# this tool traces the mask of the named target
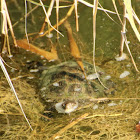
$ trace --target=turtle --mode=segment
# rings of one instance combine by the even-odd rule
[[[86,73],[86,79],[83,72],[79,66],[75,61],[67,61],[56,65],[51,66],[42,72],[40,77],[39,80],[39,85],[38,83],[39,90],[38,92],[40,96],[43,100],[46,105],[46,109],[50,111],[50,108],[54,108],[58,113],[64,113],[68,114],[74,111],[78,108],[89,104],[95,101],[98,101],[98,99],[102,99],[106,100],[107,98],[107,89],[104,87],[111,88],[112,88],[113,82],[106,77],[107,75],[100,67],[96,66],[97,72],[95,74],[93,64],[88,63],[90,62],[83,61],[85,73]],[[98,78],[99,77],[102,82],[102,85]]]

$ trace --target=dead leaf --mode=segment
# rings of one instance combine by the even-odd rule
[[[69,38],[70,48],[71,54],[76,60],[76,61],[80,67],[81,69],[84,73],[85,77],[86,77],[84,69],[84,66],[81,58],[79,49],[74,39],[72,34],[72,30],[70,25],[68,21],[66,21],[65,20],[64,25],[67,30],[68,38]]]
[[[49,61],[59,60],[58,59],[58,57],[56,49],[54,46],[52,46],[51,51],[51,52],[46,51],[37,47],[30,43],[28,43],[26,39],[21,39],[23,40],[17,40],[17,45],[22,48],[26,50],[28,50],[39,55],[43,56],[44,57]]]

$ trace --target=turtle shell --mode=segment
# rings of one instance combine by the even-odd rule
[[[99,81],[97,77],[97,75],[98,75],[100,79],[105,86],[109,86],[110,81],[105,79],[106,74],[105,73],[101,68],[97,67],[96,66],[97,71],[97,74],[95,73],[93,65],[87,62],[83,62],[85,71],[87,78],[86,80],[85,77],[81,69],[76,62],[72,61],[68,61],[57,65],[49,67],[48,69],[43,71],[40,78],[39,83],[39,93],[40,97],[44,100],[47,105],[51,105],[56,104],[55,108],[58,104],[62,106],[64,106],[61,108],[65,109],[67,103],[70,102],[72,103],[67,107],[72,106],[75,101],[74,107],[73,111],[74,110],[79,106],[84,105],[90,103],[97,98],[102,98],[106,97],[105,91],[106,91],[104,87]],[[62,113],[66,113],[68,112],[59,111],[56,109],[58,112]]]

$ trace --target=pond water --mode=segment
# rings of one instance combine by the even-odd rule
[[[139,112],[140,104],[140,75],[135,70],[130,58],[124,61],[118,62],[115,60],[115,56],[119,53],[119,48],[121,36],[121,25],[116,15],[112,14],[108,14],[115,20],[113,21],[102,11],[98,11],[97,15],[96,32],[96,64],[102,68],[114,82],[116,86],[116,92],[110,105],[103,105],[103,107],[95,110],[91,107],[79,110],[70,115],[58,114],[53,118],[45,118],[43,115],[44,109],[44,105],[38,101],[38,95],[36,95],[38,78],[41,73],[30,73],[26,66],[26,60],[38,61],[47,66],[56,64],[59,62],[53,62],[49,63],[45,60],[36,55],[26,51],[12,47],[11,49],[13,56],[14,63],[5,56],[3,56],[7,63],[18,69],[12,73],[10,68],[7,68],[12,79],[20,75],[24,77],[19,80],[17,79],[14,83],[17,91],[23,93],[20,97],[28,117],[34,129],[33,134],[29,129],[25,121],[18,116],[11,117],[11,116],[5,113],[6,118],[1,115],[2,120],[7,124],[0,132],[0,138],[10,139],[9,137],[24,139],[48,139],[56,134],[60,136],[59,139],[101,139],[105,140],[110,139],[138,139],[139,137],[135,130],[135,126],[140,120],[140,110]],[[78,4],[79,26],[79,32],[76,32],[75,21],[75,16],[74,11],[71,17],[68,18],[73,31],[73,35],[80,49],[82,58],[87,61],[92,63],[93,38],[92,21],[92,9],[82,4]],[[16,39],[23,39],[25,36],[25,27],[24,20],[18,21],[25,15],[24,6],[24,1],[11,0],[6,3],[9,10],[10,17],[13,24],[19,22],[13,27]],[[40,29],[44,20],[44,13],[41,7],[38,7],[27,19],[27,33],[37,33]],[[70,55],[69,46],[66,30],[62,24],[59,28],[60,31],[65,37],[60,36],[57,49],[60,60],[65,61],[73,59]],[[139,70],[140,70],[140,45],[131,28],[130,24],[127,21],[127,36],[130,43],[129,45]],[[50,40],[45,36],[34,41],[33,44],[45,50],[50,50]],[[132,4],[135,11],[140,18],[140,0],[133,0]],[[106,9],[114,11],[112,1],[101,1],[101,5]],[[68,8],[62,8],[59,17],[61,19],[66,15]],[[89,116],[78,123],[77,119],[85,113],[89,113]],[[55,15],[55,9],[50,18],[53,26],[56,22]],[[125,71],[129,71],[130,74],[124,78],[120,79],[119,76]],[[51,39],[54,44],[56,43],[56,32],[52,31],[53,37]],[[118,9],[121,15],[123,12],[123,8],[119,5],[118,1],[116,1]],[[4,85],[0,92],[2,94],[1,98],[3,99],[3,92],[7,91]],[[28,10],[35,6],[35,5],[28,3]],[[28,79],[27,76],[34,76],[33,80]],[[17,108],[12,104],[15,112],[17,113]],[[78,124],[72,125],[73,121],[77,121]],[[0,71],[1,81],[4,79]],[[129,55],[127,49],[125,48],[125,53]],[[8,111],[12,112],[12,110],[5,107]],[[49,2],[43,1],[47,6]],[[33,95],[28,93],[28,88]],[[9,100],[14,100],[13,98],[9,98]],[[3,122],[0,126],[4,126]],[[22,83],[24,91],[22,90]],[[20,126],[24,126],[21,129]],[[18,131],[20,128],[21,132]],[[13,126],[13,129],[10,127]]]

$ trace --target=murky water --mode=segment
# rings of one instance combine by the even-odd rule
[[[98,11],[97,16],[97,22],[96,51],[96,64],[103,68],[106,72],[116,84],[116,95],[112,98],[119,98],[119,100],[115,99],[112,101],[118,105],[114,106],[110,106],[106,105],[102,108],[95,110],[91,108],[85,109],[80,110],[69,115],[58,114],[54,119],[43,121],[45,119],[40,119],[30,120],[33,126],[36,131],[35,134],[32,134],[31,138],[38,138],[47,139],[79,117],[88,112],[91,118],[87,118],[78,124],[65,131],[64,132],[60,139],[117,139],[128,139],[126,138],[134,139],[138,139],[138,136],[135,132],[135,126],[139,119],[139,110],[140,86],[139,88],[140,80],[140,75],[136,72],[130,59],[120,62],[115,61],[115,56],[119,53],[120,37],[121,25],[116,15],[110,14],[110,15],[114,20],[114,22],[102,11]],[[92,9],[80,3],[78,8],[79,20],[79,30],[78,34],[75,30],[75,17],[73,13],[69,20],[73,30],[73,35],[80,49],[82,56],[84,60],[92,62],[93,35],[92,28]],[[6,58],[6,62],[16,67],[17,66],[18,70],[13,73],[8,69],[9,73],[12,78],[16,77],[19,75],[24,75],[28,74],[30,76],[30,72],[25,67],[27,60],[39,61],[47,65],[54,64],[56,63],[48,63],[40,58],[40,57],[20,49],[11,48],[13,55],[13,59],[17,64],[11,62],[11,60]],[[24,18],[22,21],[18,21],[24,16],[24,1],[18,1],[8,1],[7,4],[9,11],[12,23],[18,22],[18,24],[14,26],[15,35],[17,39],[21,39],[25,37],[25,29]],[[27,19],[27,33],[35,33],[39,31],[41,27],[44,20],[44,13],[41,7],[38,7]],[[62,24],[59,28],[64,37],[60,36],[58,48],[59,56],[61,61],[71,59],[69,48],[69,44],[65,28],[64,28]],[[133,32],[128,22],[127,29],[128,29],[127,36],[130,43],[129,45],[139,70],[140,68],[140,45]],[[49,41],[46,36],[38,39],[33,43],[37,46],[47,50],[51,47],[47,46]],[[31,74],[36,79],[30,80],[25,77],[24,80],[31,84],[35,89],[37,84],[39,73],[37,74]],[[114,11],[111,1],[103,1],[101,3],[104,8]],[[139,10],[140,4],[139,0],[134,0],[133,5],[134,9],[140,18]],[[23,128],[22,133],[19,134],[19,137],[23,139],[27,139],[27,134],[23,130],[26,130],[28,126],[25,125]],[[126,78],[122,79],[119,78],[121,73],[125,71],[129,71],[131,73]],[[68,9],[60,9],[60,20],[65,16]],[[18,138],[17,134],[12,131],[14,130],[9,130],[5,136],[9,136],[11,131],[13,138]],[[55,18],[55,12],[53,9],[53,13],[51,17],[52,25],[56,23]],[[55,45],[56,39],[56,33],[57,32],[53,31],[53,36],[52,40]],[[118,8],[121,15],[123,11],[121,6],[117,3]],[[30,8],[30,6],[34,7],[33,3],[32,5],[28,6],[28,11]],[[32,118],[29,112],[28,114],[29,118]],[[19,128],[15,128],[15,132],[17,132]],[[125,47],[125,52],[129,55]],[[14,121],[11,125],[15,126]],[[1,131],[0,135],[5,132]],[[24,70],[20,71],[21,67]],[[28,130],[28,134],[31,135],[31,134]],[[23,96],[25,99],[26,97],[24,94]],[[111,113],[112,117],[109,116]]]
[[[121,25],[119,21],[117,16],[113,14],[109,14],[114,20],[113,22],[103,11],[99,10],[97,14],[97,25],[96,23],[97,28],[96,41],[96,55],[97,57],[101,55],[102,52],[103,57],[107,58],[110,57],[114,58],[114,57],[119,51],[120,40],[121,36],[120,31],[121,33]],[[84,52],[90,54],[91,57],[92,55],[91,51],[92,53],[93,44],[92,46],[93,41],[92,22],[92,8],[86,6],[80,3],[78,8],[79,22],[79,31],[80,32],[76,33],[75,28],[75,18],[74,13],[73,11],[73,16],[69,18],[70,23],[73,28],[74,35],[81,50],[84,54]],[[14,29],[17,39],[23,38],[25,35],[25,27],[24,23],[25,19],[21,20],[23,21],[19,21],[23,17],[25,13],[24,6],[24,1],[17,2],[17,4],[14,3],[9,1],[7,4],[10,11],[11,19],[13,24],[17,22],[19,20],[18,24],[14,27]],[[27,32],[30,33],[38,32],[40,30],[41,26],[44,21],[44,13],[41,7],[39,6],[33,13],[28,16],[27,21]],[[60,30],[64,36],[63,38],[60,34],[60,42],[62,47],[62,49],[64,45],[68,45],[68,42],[65,30],[63,26],[64,25],[60,26]],[[108,1],[109,2],[101,2],[101,5],[107,9],[114,11],[114,8],[112,3]],[[130,46],[137,42],[129,37],[129,34],[133,34],[131,28],[128,23],[128,41],[129,40],[131,40]],[[135,0],[132,2],[135,10],[139,17],[139,15],[139,4],[140,3]],[[61,10],[60,8],[60,13],[59,18],[61,19],[65,16],[67,11],[68,11],[68,8],[62,8]],[[51,18],[50,17],[52,24],[56,23],[55,15],[55,11],[54,9]],[[120,7],[118,3],[117,2],[118,9],[121,15],[123,12],[122,6],[121,5]],[[28,7],[27,9],[28,11],[36,5],[30,4],[28,2]],[[53,39],[55,42],[56,38],[55,36],[57,32],[53,31],[54,37]],[[45,36],[43,39],[44,43],[44,47],[46,42],[44,40],[48,40]],[[39,45],[40,46],[42,46],[41,41]]]

